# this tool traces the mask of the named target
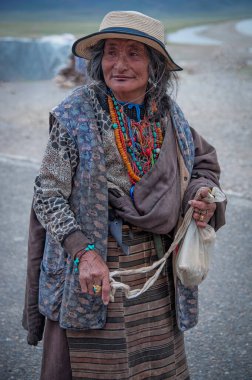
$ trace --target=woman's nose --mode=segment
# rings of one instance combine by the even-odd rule
[[[127,69],[128,65],[127,58],[124,54],[120,54],[117,58],[117,59],[115,63],[115,68],[119,71],[123,71]]]

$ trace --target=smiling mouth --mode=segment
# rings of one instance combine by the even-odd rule
[[[132,77],[120,76],[113,76],[113,79],[118,80],[124,81],[125,80],[132,79]]]

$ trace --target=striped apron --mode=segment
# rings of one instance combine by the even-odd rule
[[[165,273],[161,274],[155,284],[147,291],[137,298],[128,300],[121,291],[116,291],[115,302],[109,304],[106,324],[102,330],[89,330],[77,331],[67,330],[67,334],[70,356],[73,379],[94,380],[98,379],[109,380],[138,380],[142,379],[157,380],[173,379],[180,380],[188,380],[189,376],[185,353],[183,333],[179,331],[176,324],[175,305],[175,296],[172,269],[172,261],[169,257]],[[139,268],[144,266],[148,266],[158,259],[154,244],[152,233],[126,228],[123,232],[123,240],[129,247],[129,255],[125,255],[111,236],[108,241],[108,254],[107,263],[110,270]],[[129,285],[132,289],[142,287],[148,278],[152,276],[154,272],[146,274],[123,276],[117,279]],[[162,243],[164,251],[168,249],[172,241],[167,237],[162,235]]]

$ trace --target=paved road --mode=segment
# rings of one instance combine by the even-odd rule
[[[189,365],[191,370],[192,380],[208,380],[218,379],[247,380],[252,378],[251,355],[251,322],[252,310],[250,298],[251,290],[251,270],[249,266],[251,259],[251,224],[252,201],[230,195],[227,217],[227,226],[220,231],[216,248],[212,261],[211,273],[200,288],[200,321],[197,327],[186,334],[186,341]],[[38,380],[42,345],[35,348],[26,345],[26,334],[21,327],[21,315],[24,295],[25,279],[27,231],[33,179],[37,170],[37,165],[31,162],[0,157],[1,205],[0,233],[1,249],[0,284],[1,323],[0,338],[0,380],[7,380],[11,379],[20,380]]]

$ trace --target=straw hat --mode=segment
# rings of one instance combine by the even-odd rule
[[[165,47],[165,37],[164,26],[160,21],[138,12],[134,11],[112,11],[107,14],[102,21],[98,32],[88,35],[77,40],[73,45],[72,50],[74,55],[87,59],[91,58],[89,47],[91,47],[101,40],[110,38],[129,39],[135,40],[143,43],[155,49],[163,55],[167,60],[167,64],[170,70],[173,71],[183,70],[171,58]]]

